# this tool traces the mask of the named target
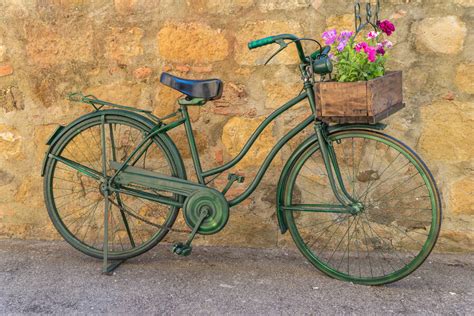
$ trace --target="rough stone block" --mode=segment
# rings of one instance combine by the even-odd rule
[[[450,201],[451,210],[453,214],[466,215],[474,215],[474,180],[470,177],[466,177],[457,181],[451,186]]]
[[[259,1],[258,1],[257,5],[261,11],[266,12],[267,12],[275,10],[292,10],[309,7],[311,5],[311,1],[309,0],[275,0],[271,1],[265,0],[261,0]]]
[[[106,45],[105,43],[106,52],[105,56],[121,64],[128,64],[132,62],[134,57],[139,56],[143,54],[143,48],[141,42],[144,32],[141,28],[135,27],[131,28],[113,27],[111,30],[111,35],[106,38]]]
[[[68,27],[62,24],[55,25],[39,23],[40,24],[30,24],[25,27],[27,44],[26,49],[30,63],[40,67],[47,67],[51,65],[63,64],[71,61],[80,62],[88,62],[93,60],[92,42],[94,35],[91,23],[74,24],[74,27]]]
[[[183,24],[185,23],[169,23],[160,30],[157,37],[158,54],[166,60],[174,62],[208,63],[223,60],[229,55],[229,44],[223,31],[219,29],[214,29],[205,24],[195,23]]]
[[[270,55],[273,52],[279,47],[277,44],[266,46],[250,51],[247,46],[250,41],[274,35],[290,33],[299,36],[303,36],[302,28],[296,21],[278,21],[262,20],[264,21],[251,22],[245,23],[237,35],[234,48],[235,52],[235,58],[238,63],[242,65],[262,65]],[[299,60],[295,47],[292,45],[281,53],[270,62],[273,64],[298,64]]]
[[[253,119],[249,118],[233,117],[226,124],[223,129],[222,141],[228,153],[233,156],[237,155],[241,150],[246,142],[259,125],[263,120],[263,118],[257,118]],[[238,167],[243,168],[251,167],[260,165],[268,154],[273,146],[276,142],[276,140],[272,133],[273,124],[272,122],[264,131],[247,155],[238,165]]]
[[[474,148],[472,144],[472,135],[474,135],[474,103],[463,102],[438,101],[430,105],[421,108],[422,133],[419,142],[419,147],[422,151],[423,155],[427,157],[431,160],[436,160],[450,162],[468,161],[474,159]]]
[[[416,36],[416,44],[417,50],[423,53],[456,54],[460,52],[463,48],[464,42],[467,32],[467,28],[464,22],[457,16],[443,16],[445,17],[428,18],[416,23],[413,29]]]
[[[456,74],[456,84],[461,91],[466,92],[464,93],[474,94],[474,64],[462,64],[458,66]]]

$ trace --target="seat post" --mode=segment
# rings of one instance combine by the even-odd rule
[[[193,99],[187,100],[184,98],[177,101],[180,105],[181,110],[182,114],[185,119],[184,123],[187,137],[189,146],[193,161],[194,166],[199,183],[204,184],[204,179],[202,175],[202,168],[196,143],[194,135],[192,128],[191,122],[187,108],[187,104],[180,101],[185,100],[188,102],[192,102]],[[207,102],[203,98],[201,102]],[[194,103],[189,103],[193,105],[199,105]],[[193,102],[198,102],[197,100]]]

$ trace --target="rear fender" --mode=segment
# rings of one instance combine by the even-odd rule
[[[65,126],[59,125],[48,139],[46,143],[48,146],[42,165],[41,176],[44,176],[49,154],[61,138],[78,125],[91,118],[104,115],[116,115],[125,116],[142,122],[151,129],[156,126],[156,123],[140,114],[135,112],[117,109],[112,109],[108,110],[104,110],[92,112],[82,116]],[[156,136],[160,137],[164,144],[169,150],[174,160],[177,162],[179,175],[180,178],[186,179],[186,175],[182,158],[176,146],[169,136],[165,133],[160,133]]]

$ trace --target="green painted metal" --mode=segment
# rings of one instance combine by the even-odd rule
[[[117,170],[121,170],[121,172],[117,174],[113,183],[122,186],[139,185],[158,190],[170,192],[185,196],[188,196],[197,191],[210,189],[203,185],[175,177],[164,175],[144,169],[131,166],[128,166],[112,161],[110,163],[111,168]]]
[[[62,236],[73,246],[86,254],[103,259],[103,271],[108,272],[115,267],[107,265],[108,260],[123,260],[140,254],[148,250],[161,240],[171,228],[176,218],[177,210],[182,207],[186,223],[192,230],[186,242],[174,244],[173,251],[178,254],[189,255],[192,249],[191,243],[196,234],[213,234],[219,232],[227,223],[229,216],[229,208],[242,202],[256,189],[272,161],[284,145],[310,125],[314,123],[314,133],[298,146],[283,168],[277,188],[277,217],[281,233],[290,230],[297,246],[313,265],[327,274],[340,279],[366,284],[378,284],[392,282],[410,273],[419,266],[432,249],[439,231],[440,209],[439,195],[431,175],[421,159],[399,142],[375,131],[385,129],[385,124],[366,125],[352,124],[329,126],[317,119],[313,73],[326,74],[332,72],[332,65],[327,55],[329,51],[327,46],[309,56],[305,55],[301,43],[302,39],[290,34],[282,34],[250,42],[248,46],[252,49],[275,43],[280,45],[280,51],[291,43],[295,43],[301,63],[299,67],[304,85],[302,92],[269,115],[257,128],[237,155],[227,163],[207,171],[203,171],[187,106],[203,106],[207,101],[203,99],[186,97],[179,99],[180,110],[162,119],[147,111],[103,101],[91,95],[85,96],[79,93],[70,95],[70,100],[86,103],[94,107],[94,112],[79,118],[67,126],[58,128],[47,141],[49,147],[46,153],[42,173],[45,177],[45,197],[51,219]],[[364,204],[345,187],[333,142],[338,140],[339,135],[371,135],[372,139],[382,139],[410,158],[431,189],[433,209],[437,212],[433,217],[431,236],[420,255],[404,270],[383,279],[358,279],[341,273],[336,269],[324,266],[311,252],[306,243],[302,240],[292,214],[300,212],[307,215],[320,214],[327,216],[361,216],[364,212]],[[67,229],[57,212],[52,189],[53,174],[57,163],[63,164],[100,183],[100,191],[104,197],[104,237],[102,252],[87,246]],[[244,192],[228,201],[224,195],[236,181],[242,183],[244,178],[230,173],[228,183],[221,192],[206,186],[206,178],[219,175],[233,167],[242,160],[267,126],[286,111],[304,100],[308,100],[311,114],[290,131],[276,143],[261,165],[256,175]],[[308,151],[320,151],[332,191],[339,204],[292,202],[291,194],[297,174],[305,162]],[[144,245],[137,246],[127,216],[139,216],[130,212],[122,198],[126,195],[169,206],[171,214],[164,225],[153,225],[161,230]],[[102,173],[61,155],[63,148],[76,136],[92,124],[99,124],[101,132]],[[123,122],[131,123],[143,130],[143,138],[122,162],[117,161],[112,122]],[[132,248],[130,251],[109,252],[108,245],[109,231],[108,224],[110,204],[118,207]],[[173,142],[165,133],[184,124],[198,183],[186,180],[186,174],[181,156]],[[171,164],[172,174],[167,175],[134,166],[151,146],[157,145],[157,141]],[[109,124],[109,138],[111,142],[111,158],[106,155],[106,128]],[[181,115],[171,123],[165,124],[162,120]],[[106,171],[107,163],[114,170],[108,175]],[[160,194],[160,192],[172,193],[173,197]],[[110,110],[103,110],[104,106],[115,108]]]
[[[181,106],[202,106],[206,104],[207,100],[203,98],[189,98],[185,97],[187,98],[182,98],[178,99],[178,104]]]
[[[351,207],[347,207],[342,205],[320,204],[293,204],[291,205],[285,205],[281,206],[282,211],[290,211],[309,212],[332,213],[352,214],[353,212]]]
[[[204,179],[202,172],[202,168],[197,147],[192,128],[191,122],[187,108],[185,105],[181,105],[181,110],[183,117],[185,121],[185,129],[192,158],[197,178],[199,183],[205,184]]]
[[[413,259],[402,267],[391,273],[377,277],[360,277],[356,275],[341,272],[338,267],[331,266],[322,259],[317,257],[311,250],[301,236],[295,223],[292,211],[284,211],[285,218],[293,238],[298,248],[312,264],[326,274],[338,279],[366,285],[376,285],[385,284],[397,281],[411,273],[420,266],[427,257],[433,248],[439,233],[441,221],[441,203],[438,190],[431,174],[422,160],[409,148],[404,144],[397,140],[387,135],[375,131],[355,129],[347,129],[344,131],[338,131],[329,136],[334,141],[345,138],[360,137],[378,141],[389,146],[403,155],[416,169],[422,177],[430,195],[431,211],[431,224],[427,239],[420,250]],[[289,174],[285,177],[283,206],[292,199],[291,194],[293,185],[298,172],[304,162],[301,161],[297,162],[293,162]],[[304,155],[309,150],[313,151],[318,150],[317,144],[317,140],[314,136],[311,141],[306,143],[305,149],[299,150],[297,160],[305,160]]]
[[[289,40],[295,43],[298,53],[299,58],[302,63],[307,63],[307,58],[305,54],[301,43],[300,38],[292,34],[279,34],[281,35],[271,36],[250,42],[249,41],[248,46],[249,49],[253,49],[261,47],[267,45],[275,43],[278,43],[285,40]],[[285,44],[280,44],[283,45]]]
[[[100,126],[102,117],[106,117],[104,122],[116,125],[123,122],[141,129],[148,134],[157,123],[134,112],[119,110],[100,110],[83,116],[66,126],[51,144],[47,152],[45,171],[44,176],[45,200],[49,215],[54,225],[63,238],[76,249],[90,256],[103,259],[104,255],[103,250],[92,246],[70,231],[64,222],[61,213],[57,210],[61,205],[56,204],[53,189],[54,171],[58,163],[62,163],[48,155],[59,157],[64,148],[72,141],[74,137],[92,126]],[[141,254],[149,250],[165,237],[174,222],[183,203],[184,197],[178,195],[172,198],[165,197],[174,201],[174,203],[168,203],[171,207],[162,225],[151,223],[156,227],[157,231],[150,239],[123,251],[108,251],[108,260],[124,260]],[[181,157],[175,145],[165,133],[160,133],[153,136],[153,141],[160,149],[170,165],[170,174],[182,179],[186,179],[186,174]],[[139,191],[118,189],[109,185],[109,193],[114,194],[121,194],[142,196],[146,199],[161,203],[162,196]],[[131,213],[127,213],[129,217]]]
[[[211,190],[201,190],[193,193],[185,200],[183,210],[185,217],[186,224],[191,228],[198,226],[197,232],[200,234],[208,235],[217,233],[225,227],[229,218],[229,209],[228,202],[220,192]],[[206,212],[206,217],[201,221],[202,212]]]
[[[292,154],[284,166],[279,179],[277,187],[277,209],[276,213],[280,230],[284,235],[288,228],[282,208],[286,187],[285,187],[290,171],[294,166],[296,159],[311,146],[317,146],[319,149],[319,143],[317,135],[311,135],[304,140],[296,149]],[[385,128],[384,124],[365,125],[363,124],[345,124],[343,125],[327,126],[327,134],[332,134],[337,132],[349,130],[380,130]]]
[[[230,206],[234,206],[238,204],[247,198],[256,188],[265,174],[269,166],[273,159],[282,147],[290,140],[313,122],[315,117],[311,116],[305,120],[294,128],[289,132],[280,140],[277,143],[272,149],[265,159],[258,172],[256,176],[252,182],[246,190],[235,198],[228,202]]]
[[[302,101],[307,97],[306,93],[302,93],[293,99],[289,101],[276,110],[272,113],[259,125],[255,131],[250,137],[240,152],[231,160],[227,163],[223,165],[213,169],[201,173],[202,177],[208,177],[220,173],[229,169],[236,165],[248,152],[259,136],[267,126],[279,116],[286,111],[297,104]]]
[[[65,164],[83,174],[87,176],[101,181],[105,180],[105,178],[99,173],[97,171],[90,168],[79,163],[73,161],[64,157],[58,156],[52,154],[48,154],[50,155],[47,155],[47,159],[53,159],[61,162]]]

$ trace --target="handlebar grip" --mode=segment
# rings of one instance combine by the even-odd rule
[[[331,46],[326,46],[319,50],[318,50],[311,54],[311,59],[315,60],[318,56],[322,55],[326,55],[330,52],[331,48]]]
[[[271,44],[275,42],[275,38],[274,36],[271,36],[257,40],[252,41],[248,43],[248,47],[250,50],[253,49],[261,47],[266,45]]]

